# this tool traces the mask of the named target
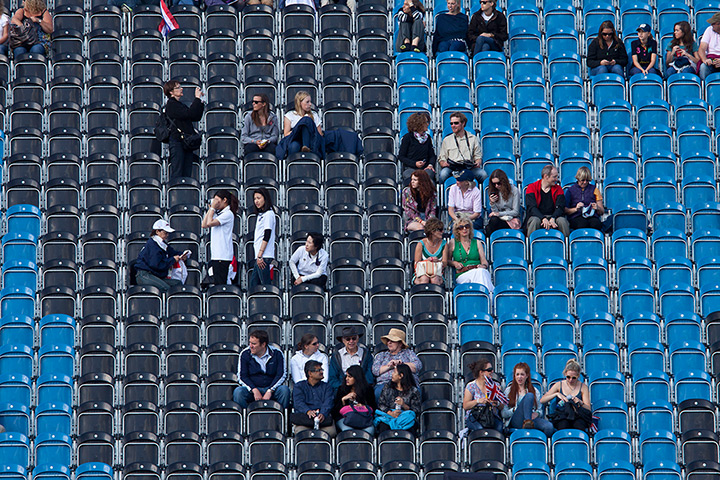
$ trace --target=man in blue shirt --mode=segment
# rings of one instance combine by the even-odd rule
[[[335,393],[333,388],[323,381],[324,375],[322,364],[315,360],[309,360],[303,368],[307,379],[294,384],[293,394],[294,412],[289,416],[290,421],[295,427],[295,433],[311,428],[315,428],[317,419],[317,426],[332,436],[336,434],[331,414]]]
[[[238,376],[240,385],[234,390],[233,399],[242,408],[246,408],[249,403],[261,400],[274,400],[280,403],[283,408],[288,408],[290,399],[290,390],[284,383],[287,376],[284,356],[278,348],[268,345],[268,333],[263,330],[254,330],[249,337],[248,347],[241,352],[239,363]]]

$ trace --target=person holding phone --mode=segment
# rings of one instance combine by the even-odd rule
[[[182,102],[183,88],[179,82],[174,79],[165,83],[163,87],[164,93],[168,99],[165,108],[166,117],[171,121],[169,145],[170,179],[181,177],[192,177],[193,163],[199,163],[199,157],[183,143],[183,137],[187,138],[196,133],[193,122],[201,121],[205,106],[202,100],[204,94],[200,88],[196,87],[194,92],[195,98],[189,107]]]
[[[227,190],[223,189],[217,191],[211,200],[209,207],[202,221],[201,228],[210,228],[210,248],[211,258],[207,277],[210,284],[219,285],[232,283],[228,273],[234,254],[232,241],[234,222],[239,206],[239,202],[236,196]]]
[[[152,227],[151,236],[139,253],[135,266],[136,272],[136,284],[141,285],[152,285],[165,292],[174,286],[183,284],[180,280],[168,278],[169,270],[180,260],[186,260],[191,252],[179,252],[166,243],[169,234],[175,231],[166,220],[156,220]]]

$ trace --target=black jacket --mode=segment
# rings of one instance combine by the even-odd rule
[[[474,50],[477,38],[483,33],[490,33],[494,35],[494,39],[500,48],[504,43],[508,38],[508,26],[506,17],[501,11],[496,10],[488,22],[485,22],[482,16],[482,10],[478,10],[471,18],[467,36],[467,45],[471,52]]]
[[[144,270],[149,272],[157,277],[163,279],[167,277],[169,269],[175,264],[174,255],[182,255],[182,253],[168,245],[166,250],[162,249],[153,238],[149,238],[144,246],[139,253],[135,268],[138,270]]]
[[[165,107],[165,111],[168,118],[174,122],[178,129],[187,135],[191,135],[196,132],[193,123],[201,120],[204,110],[204,103],[197,97],[189,107],[174,98],[169,98]],[[170,140],[179,142],[180,138],[178,132],[171,127],[171,133]]]
[[[430,137],[422,144],[419,143],[412,132],[409,132],[402,137],[398,158],[404,164],[406,168],[417,169],[415,161],[423,161],[426,163],[420,168],[424,168],[430,165],[435,165],[436,159],[436,154],[434,150],[431,137]]]
[[[628,63],[628,56],[624,45],[622,41],[614,43],[613,45],[608,48],[601,48],[600,43],[596,37],[588,47],[587,60],[587,64],[588,68],[594,68],[600,66],[602,60],[615,60],[618,65],[625,67]]]

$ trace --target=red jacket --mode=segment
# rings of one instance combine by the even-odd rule
[[[544,215],[537,209],[541,201],[541,192],[542,180],[539,180],[530,184],[526,188],[526,202],[527,216],[537,216],[541,218],[546,215]],[[555,207],[555,211],[551,216],[555,218],[564,215],[564,193],[562,188],[558,185],[551,186],[551,194]],[[562,205],[558,205],[558,197],[562,196],[563,198]],[[534,206],[531,202],[530,196],[535,200]]]

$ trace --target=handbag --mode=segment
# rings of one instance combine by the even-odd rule
[[[481,425],[485,428],[494,428],[496,424],[496,417],[493,411],[493,406],[490,404],[479,404],[472,408],[471,412],[471,416]]]
[[[354,429],[363,429],[372,426],[374,417],[373,410],[365,405],[358,404],[356,405],[347,405],[341,408],[340,412],[343,417],[345,425]]]
[[[9,29],[9,47],[10,51],[18,47],[24,47],[29,48],[39,43],[38,31],[34,23],[27,18],[23,18],[21,25],[10,24]]]
[[[423,260],[416,263],[416,277],[418,277],[426,275],[430,277],[441,276],[443,271],[443,266],[442,262],[435,262],[428,260]]]
[[[188,151],[194,151],[200,148],[202,141],[202,135],[197,132],[188,135],[178,128],[173,120],[168,117],[166,113],[162,111],[156,123],[154,132],[156,139],[162,143],[169,143],[171,134],[171,129],[174,128],[178,133],[184,149]]]

